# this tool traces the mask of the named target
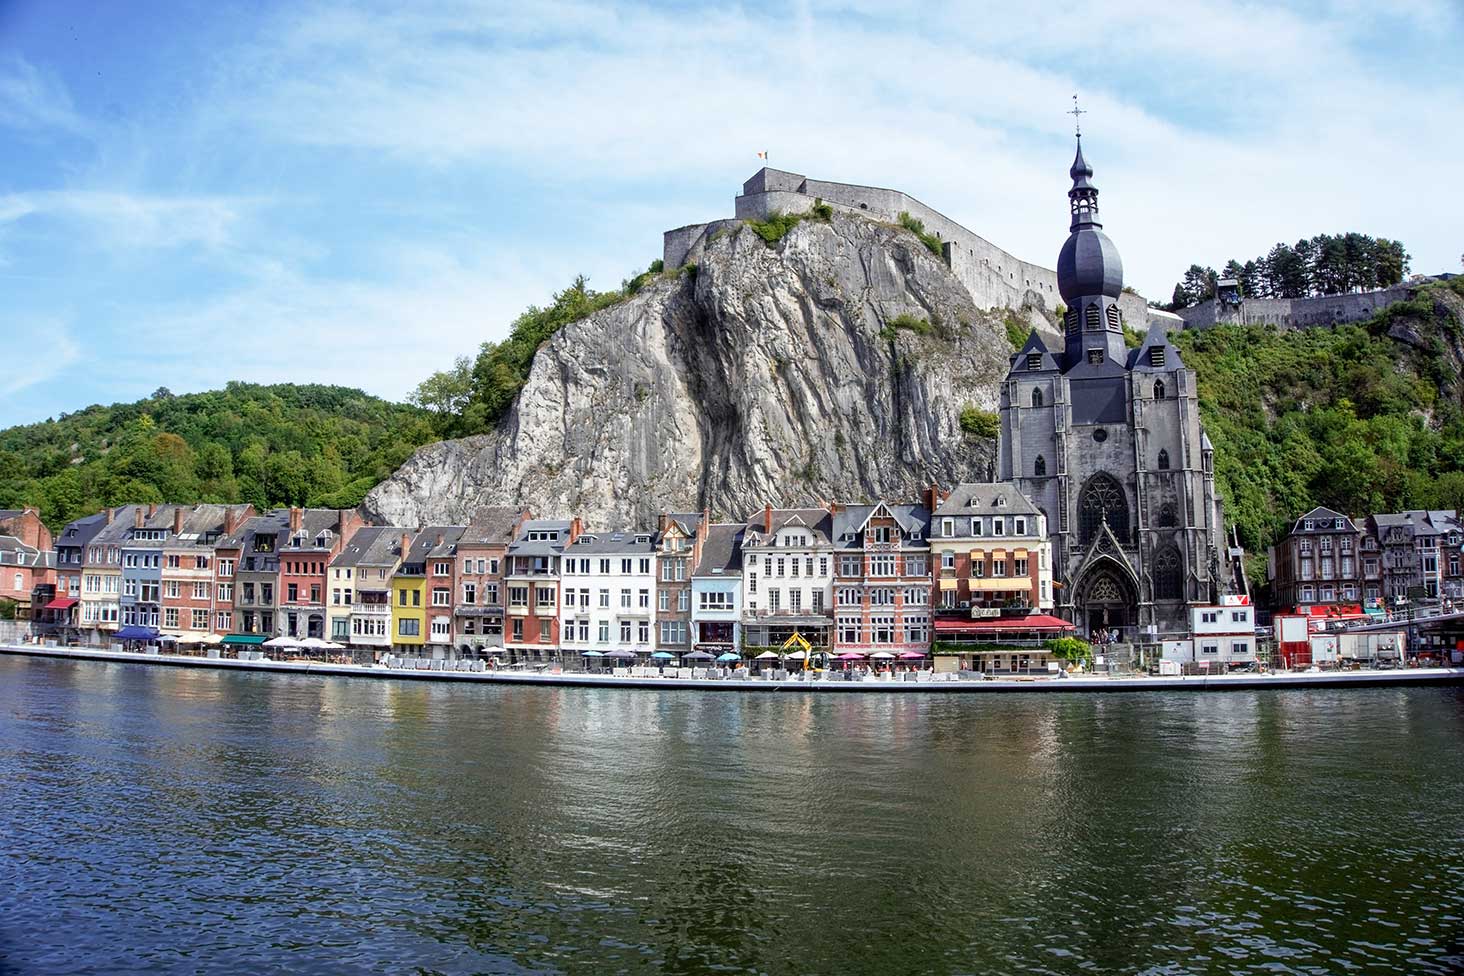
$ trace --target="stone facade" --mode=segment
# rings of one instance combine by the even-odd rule
[[[1185,328],[1202,329],[1222,325],[1269,325],[1281,328],[1304,328],[1312,326],[1330,326],[1369,319],[1387,306],[1409,298],[1413,289],[1408,284],[1375,291],[1291,299],[1265,299],[1241,298],[1236,301],[1226,301],[1218,297],[1178,312]]]
[[[1272,601],[1276,606],[1286,608],[1359,602],[1362,598],[1359,528],[1349,517],[1330,509],[1318,507],[1298,518],[1289,533],[1275,547],[1272,580]]]
[[[1195,377],[1157,322],[1137,350],[1129,350],[1121,326],[1122,267],[1118,252],[1098,221],[1097,190],[1080,148],[1072,168],[1071,230],[1059,258],[1059,285],[1067,307],[1063,350],[1051,353],[1036,332],[1015,356],[1000,395],[999,480],[1009,481],[1043,512],[1052,542],[1057,612],[1087,634],[1119,632],[1124,639],[1151,641],[1188,631],[1191,606],[1217,603],[1222,591],[1223,517],[1214,485],[1212,447],[1200,424]]]

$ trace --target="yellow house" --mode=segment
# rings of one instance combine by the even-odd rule
[[[428,532],[418,534],[392,577],[391,600],[391,641],[395,651],[417,654],[426,642],[426,569],[427,553],[431,549],[433,540]]]

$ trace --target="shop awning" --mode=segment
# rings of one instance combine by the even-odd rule
[[[115,633],[114,638],[121,640],[130,640],[153,641],[158,639],[159,633],[155,628],[135,625],[127,625],[122,627]]]
[[[46,604],[43,609],[48,610],[67,610],[78,604],[78,599],[69,597],[58,597]]]
[[[223,637],[221,643],[225,645],[234,645],[255,646],[262,645],[266,639],[266,635],[254,635],[230,634]]]
[[[985,578],[974,578],[970,580],[971,589],[985,591],[1030,591],[1032,587],[1031,577],[987,577]]]

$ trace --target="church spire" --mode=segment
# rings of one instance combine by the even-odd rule
[[[1075,116],[1075,137],[1077,145],[1074,161],[1070,169],[1070,174],[1073,184],[1068,194],[1072,219],[1070,230],[1077,230],[1081,226],[1101,227],[1097,205],[1098,187],[1090,181],[1094,171],[1084,158],[1081,143],[1080,115],[1087,112],[1078,107],[1078,96],[1073,94],[1074,107],[1069,113]]]

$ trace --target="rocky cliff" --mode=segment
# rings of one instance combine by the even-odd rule
[[[906,230],[839,213],[829,220],[804,220],[771,246],[745,225],[708,242],[695,267],[665,274],[631,298],[565,327],[540,348],[517,402],[492,433],[425,446],[365,499],[370,514],[395,524],[462,523],[480,505],[523,505],[544,516],[582,515],[589,526],[653,526],[657,512],[709,509],[722,517],[741,517],[764,504],[913,497],[923,485],[989,477],[994,442],[964,432],[959,420],[964,409],[994,410],[1011,348],[1000,316],[979,310],[945,265]]]

